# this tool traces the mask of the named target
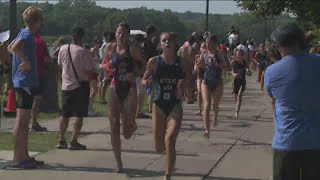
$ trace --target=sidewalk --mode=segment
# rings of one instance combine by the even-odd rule
[[[184,104],[184,118],[183,122],[176,146],[177,156],[176,169],[174,175],[173,180],[198,180],[202,179],[215,180],[255,180],[260,179],[264,180],[269,179],[272,171],[272,159],[271,142],[273,131],[273,121],[270,100],[266,97],[258,90],[258,86],[253,78],[249,78],[247,84],[247,88],[243,98],[243,105],[241,110],[239,119],[234,119],[234,104],[231,92],[231,84],[226,85],[220,109],[220,125],[211,131],[211,139],[207,140],[203,138],[202,117],[194,115],[197,108],[195,104],[191,105]],[[87,144],[88,150],[84,151],[53,150],[43,154],[38,155],[37,158],[46,162],[46,166],[36,170],[27,171],[1,170],[0,173],[1,180],[44,180],[42,179],[51,180],[57,179],[62,180],[71,180],[75,179],[80,180],[125,180],[129,179],[140,180],[147,180],[151,179],[162,180],[163,172],[165,164],[165,156],[156,154],[153,146],[151,130],[151,119],[137,119],[138,129],[133,138],[129,140],[122,139],[122,147],[123,151],[122,156],[125,173],[121,174],[113,173],[114,166],[116,166],[110,143],[110,132],[109,123],[106,118],[91,118],[85,121],[84,127],[84,131],[87,135],[80,139],[81,143]],[[51,132],[58,129],[58,121],[48,121],[46,125]]]

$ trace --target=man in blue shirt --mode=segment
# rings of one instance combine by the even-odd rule
[[[29,156],[28,149],[28,140],[29,124],[31,116],[31,111],[34,98],[33,93],[34,89],[38,87],[37,62],[36,55],[36,51],[34,39],[34,33],[40,30],[43,18],[42,14],[42,10],[33,6],[29,6],[23,13],[23,19],[26,27],[21,29],[19,33],[12,43],[8,47],[8,51],[13,55],[12,64],[12,79],[15,90],[17,109],[17,114],[15,124],[13,131],[14,143],[14,147],[13,168],[26,169],[32,169],[36,168],[40,165],[43,165],[43,162],[37,161]]]
[[[273,180],[300,180],[300,176],[304,180],[320,180],[320,108],[319,104],[320,100],[320,57],[315,55],[303,52],[305,45],[303,32],[296,24],[288,24],[283,26],[279,26],[272,34],[272,38],[276,43],[282,59],[276,62],[272,65],[268,67],[265,73],[265,87],[268,94],[274,101],[274,115],[275,121],[274,125],[275,131],[272,148],[274,149],[273,176]]]

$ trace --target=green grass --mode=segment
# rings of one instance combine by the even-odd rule
[[[29,143],[28,145],[29,151],[40,152],[46,152],[56,147],[58,141],[58,137],[57,133],[30,133],[29,136]],[[1,150],[12,150],[13,148],[13,138],[12,133],[1,133],[0,136],[0,144]],[[68,132],[67,137],[70,137],[70,133],[69,134]],[[67,143],[69,139],[70,138],[67,138]]]
[[[223,77],[223,80],[225,84],[226,84],[232,81],[232,75],[231,74],[227,74],[227,75]]]

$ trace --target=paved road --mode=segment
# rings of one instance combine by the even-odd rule
[[[269,98],[263,96],[253,78],[249,78],[247,84],[247,89],[244,95],[240,118],[236,119],[233,116],[235,107],[231,92],[231,84],[226,85],[224,94],[221,105],[220,122],[219,126],[211,131],[211,139],[208,140],[203,138],[202,117],[194,115],[196,109],[196,105],[184,105],[184,119],[177,143],[177,159],[176,168],[173,179],[176,180],[198,180],[202,179],[215,180],[266,180],[271,176],[272,160],[271,142],[273,131],[273,124],[272,111]],[[134,137],[129,140],[122,140],[123,158],[125,173],[121,174],[113,173],[113,170],[116,164],[111,149],[109,124],[106,118],[91,118],[85,121],[84,130],[85,135],[79,142],[86,144],[89,149],[85,151],[72,152],[67,150],[53,150],[43,154],[38,155],[38,159],[46,161],[47,165],[40,169],[28,171],[17,171],[5,169],[0,171],[1,180],[53,180],[57,179],[64,180],[88,180],[92,179],[97,180],[137,180],[162,179],[165,162],[165,156],[160,154],[156,154],[153,148],[150,119],[138,119],[138,129]],[[52,131],[56,131],[58,127],[57,121],[48,121],[46,125]]]

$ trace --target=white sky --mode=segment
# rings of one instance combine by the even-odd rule
[[[172,1],[168,0],[158,1],[124,1],[120,0],[116,1],[96,0],[97,5],[104,7],[109,7],[113,8],[122,9],[135,8],[143,6],[149,8],[147,9],[151,9],[160,10],[169,9],[176,12],[183,12],[187,11],[205,13],[206,9],[206,0],[191,1]],[[210,0],[209,7],[209,14],[232,14],[236,13],[243,12],[243,10],[237,6],[235,2],[231,0]],[[57,3],[57,0],[53,1],[48,1],[52,3]],[[45,0],[40,1],[38,0],[34,0],[38,2],[45,2]],[[26,1],[34,1],[32,0],[25,0]],[[23,0],[17,0],[20,1],[25,1]]]

